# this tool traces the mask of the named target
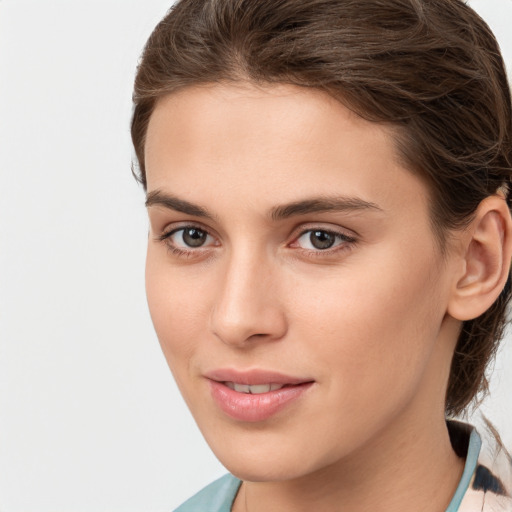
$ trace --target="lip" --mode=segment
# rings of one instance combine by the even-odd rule
[[[314,381],[310,378],[302,378],[291,376],[281,373],[275,371],[255,369],[242,371],[234,369],[218,369],[205,373],[205,377],[213,381],[222,382],[234,382],[247,385],[258,385],[270,383],[274,383],[284,385],[295,385]]]
[[[236,420],[246,422],[260,422],[268,419],[280,412],[303,396],[315,382],[311,379],[288,376],[278,372],[263,370],[240,371],[232,369],[218,369],[204,375],[209,381],[211,396],[219,408],[228,416]],[[233,382],[246,385],[277,384],[286,386],[280,389],[258,394],[243,393],[233,390],[226,386],[224,382]]]

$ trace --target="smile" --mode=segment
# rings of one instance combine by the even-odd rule
[[[267,393],[271,391],[275,391],[280,389],[285,386],[282,384],[268,384],[250,385],[242,384],[231,382],[224,382],[224,385],[233,390],[240,393],[256,394],[260,394]]]
[[[264,421],[280,413],[283,409],[287,408],[304,396],[314,383],[312,379],[297,378],[274,372],[261,370],[245,371],[238,371],[229,369],[213,371],[205,375],[209,383],[211,397],[218,408],[226,415],[233,419],[244,422],[259,422]]]

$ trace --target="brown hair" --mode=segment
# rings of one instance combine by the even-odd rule
[[[512,163],[512,113],[510,92],[499,48],[491,31],[475,12],[459,0],[181,0],[174,5],[149,38],[138,67],[133,98],[135,104],[131,128],[139,172],[137,178],[146,187],[144,148],[148,122],[158,99],[183,87],[209,83],[247,81],[257,84],[287,83],[324,90],[367,120],[392,124],[395,128],[397,148],[406,165],[425,179],[431,191],[431,215],[434,231],[442,249],[449,229],[461,228],[469,222],[480,202],[500,188],[508,193]],[[478,318],[464,323],[453,358],[446,399],[447,414],[459,414],[480,391],[487,391],[486,368],[495,353],[505,325],[506,307],[510,297],[509,281],[500,297],[488,311]]]

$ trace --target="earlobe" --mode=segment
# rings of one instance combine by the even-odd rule
[[[504,287],[510,271],[510,262],[512,255],[512,222],[509,209],[503,197],[498,195],[488,197],[480,203],[474,219],[464,232],[463,251],[461,264],[462,272],[456,276],[447,312],[453,317],[462,321],[474,319],[484,313],[496,300]]]

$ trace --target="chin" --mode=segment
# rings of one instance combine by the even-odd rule
[[[259,462],[243,460],[240,459],[235,461],[229,461],[233,464],[224,463],[221,459],[221,461],[228,471],[240,480],[254,482],[274,482],[292,480],[309,473],[306,468],[302,468],[297,465],[288,465],[281,460],[275,459],[268,460],[263,463]]]
[[[325,457],[316,457],[311,452],[301,447],[305,444],[293,442],[293,439],[282,437],[272,439],[255,433],[238,442],[228,435],[220,442],[211,442],[207,439],[213,452],[228,471],[241,480],[255,482],[264,482],[292,480],[314,472],[321,468],[333,462]]]

